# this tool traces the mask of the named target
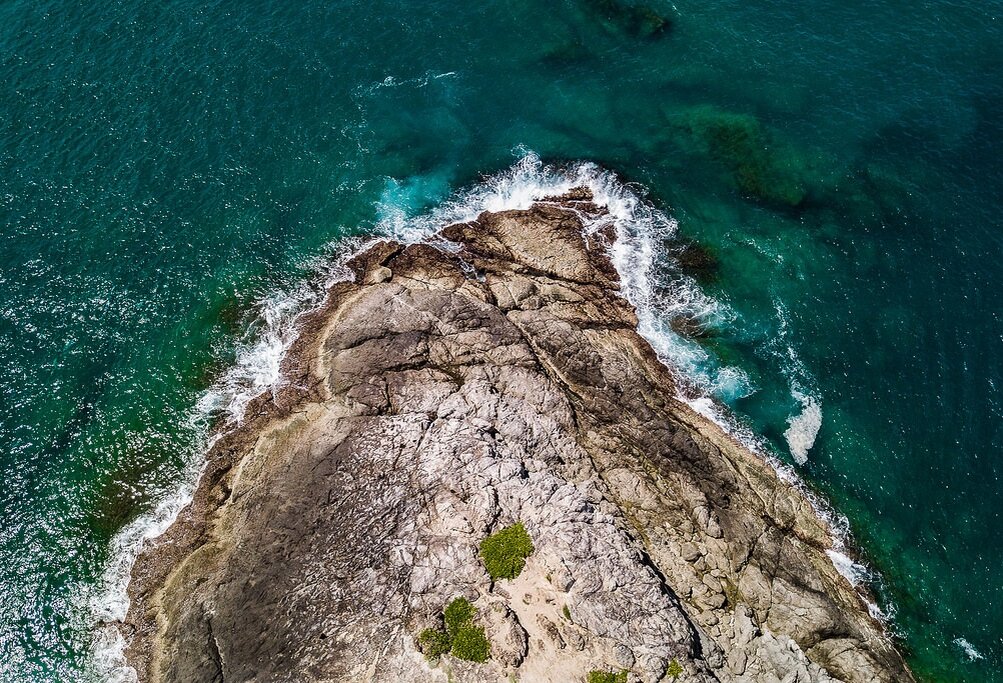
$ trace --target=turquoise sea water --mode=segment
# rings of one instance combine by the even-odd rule
[[[418,215],[532,152],[547,161],[591,160],[610,170],[679,222],[679,238],[660,244],[665,279],[683,238],[701,245],[684,256],[717,312],[706,311],[688,369],[791,464],[789,437],[816,438],[799,473],[847,517],[862,560],[881,576],[870,579],[919,676],[926,681],[1003,681],[1003,482],[1003,6],[998,0],[959,2],[738,2],[730,0],[651,2],[649,12],[624,0],[428,2],[72,2],[8,0],[0,5],[0,478],[0,681],[76,681],[87,675],[95,615],[117,532],[175,491],[204,446],[207,389],[226,375],[251,383],[269,367],[231,368],[265,332],[287,296],[302,299],[324,261],[344,252],[347,238],[372,233],[378,222]]]

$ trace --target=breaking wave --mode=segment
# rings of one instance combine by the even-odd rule
[[[417,216],[408,215],[409,196],[402,197],[400,206],[395,208],[393,198],[385,196],[380,202],[384,218],[377,227],[378,232],[406,243],[428,239],[445,225],[473,220],[482,212],[529,208],[535,201],[565,193],[576,187],[588,187],[594,197],[594,203],[606,209],[610,215],[595,219],[583,215],[587,233],[593,234],[612,221],[617,236],[609,254],[621,278],[621,292],[637,311],[640,333],[647,339],[661,359],[680,373],[682,380],[694,390],[686,393],[688,401],[709,395],[728,401],[747,395],[752,391],[748,376],[737,367],[719,367],[702,347],[672,330],[671,322],[682,317],[704,326],[724,326],[736,317],[727,306],[704,293],[693,279],[683,273],[666,248],[678,233],[678,223],[646,200],[642,188],[623,183],[615,174],[587,161],[559,167],[545,164],[534,153],[526,153],[512,168],[448,199],[430,212]]]
[[[88,675],[92,680],[113,683],[134,683],[137,679],[136,672],[127,665],[124,653],[126,644],[115,623],[125,619],[130,605],[128,587],[133,566],[145,544],[163,534],[191,501],[205,463],[204,456],[222,433],[210,436],[209,425],[214,417],[222,417],[224,425],[235,426],[242,420],[246,406],[254,397],[278,387],[282,379],[280,369],[282,359],[297,335],[295,320],[303,313],[318,305],[331,284],[351,276],[344,263],[363,246],[357,243],[354,248],[342,250],[344,257],[333,259],[317,259],[312,265],[313,277],[290,288],[275,292],[258,302],[255,308],[257,313],[244,338],[237,343],[235,363],[211,388],[200,396],[190,417],[194,432],[202,434],[201,444],[196,444],[187,465],[180,474],[177,489],[159,500],[151,511],[127,525],[112,538],[108,561],[96,589],[89,593],[87,610],[95,627]]]

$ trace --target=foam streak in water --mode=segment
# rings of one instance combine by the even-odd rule
[[[965,638],[959,637],[952,642],[963,650],[970,661],[974,661],[984,659],[984,656],[968,641]]]
[[[774,305],[779,325],[775,336],[767,346],[780,361],[783,371],[790,381],[791,395],[801,406],[800,413],[788,418],[788,427],[783,434],[791,454],[797,464],[802,465],[807,463],[809,451],[813,447],[823,419],[821,400],[807,387],[815,385],[813,379],[801,361],[789,337],[788,311],[779,300],[775,300]]]
[[[813,446],[822,423],[822,413],[820,404],[813,396],[794,389],[792,395],[802,404],[802,412],[798,415],[788,419],[789,428],[783,432],[792,456],[799,465],[804,465],[808,459],[808,453]]]

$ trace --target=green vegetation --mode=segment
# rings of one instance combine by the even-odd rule
[[[493,580],[503,579],[514,579],[520,574],[525,565],[525,560],[534,550],[534,546],[523,524],[520,522],[503,529],[484,539],[480,545],[480,555],[489,574]]]
[[[674,657],[669,664],[666,671],[666,676],[670,677],[674,680],[678,678],[684,671],[683,667],[679,663]]]
[[[742,596],[737,586],[729,579],[725,577],[724,584],[724,592],[726,597],[727,603],[732,609],[742,601]]]
[[[619,672],[594,670],[588,673],[587,683],[627,683],[628,671],[624,670]]]
[[[450,636],[454,636],[461,627],[471,622],[476,614],[476,610],[470,602],[464,598],[460,597],[455,599],[447,605],[444,611],[444,619],[447,631]]]
[[[422,631],[419,637],[419,643],[422,651],[430,661],[434,661],[451,650],[451,643],[448,634],[436,629],[429,628]]]
[[[571,615],[569,607],[565,604],[562,609],[562,612],[565,619],[569,621],[571,620]]]
[[[488,659],[490,652],[490,645],[487,639],[483,628],[470,623],[459,627],[452,639],[451,653],[457,658],[474,662],[484,662]]]
[[[419,644],[427,659],[433,662],[447,652],[460,659],[476,662],[485,662],[490,654],[490,645],[485,634],[483,627],[477,626],[473,621],[477,611],[469,601],[461,597],[453,600],[444,609],[443,614],[446,630],[426,629],[419,635]]]

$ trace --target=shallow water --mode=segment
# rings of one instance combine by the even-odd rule
[[[874,584],[916,668],[928,681],[996,681],[1003,656],[1001,493],[1003,282],[1003,39],[1001,2],[652,2],[672,25],[660,28],[619,1],[396,3],[148,3],[126,0],[104,6],[13,0],[0,7],[0,218],[4,230],[0,262],[0,461],[0,681],[65,681],[79,678],[90,657],[90,635],[116,533],[176,489],[205,446],[205,423],[229,396],[204,392],[243,359],[225,389],[251,391],[271,378],[282,339],[267,336],[289,301],[308,302],[328,275],[320,264],[346,251],[346,239],[415,225],[408,221],[534,152],[545,160],[591,160],[614,172],[660,211],[641,291],[653,304],[648,331],[699,385],[733,407],[751,429],[796,468],[846,516],[865,561],[883,577]],[[703,330],[698,342],[674,336],[665,317],[681,291],[690,296],[683,310]],[[683,256],[699,290],[677,268],[682,238],[705,248]]]

